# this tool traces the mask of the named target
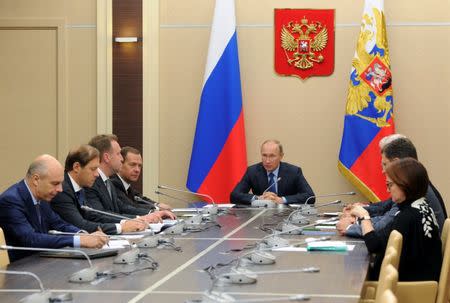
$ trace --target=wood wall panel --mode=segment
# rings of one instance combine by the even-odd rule
[[[113,42],[113,131],[119,138],[121,146],[132,146],[142,151],[142,106],[143,102],[142,77],[142,38],[137,43],[121,43]],[[113,37],[121,37],[132,36],[141,38],[142,36],[142,0],[113,0]],[[138,185],[139,190],[143,187],[141,179]]]

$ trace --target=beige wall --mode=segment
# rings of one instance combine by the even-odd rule
[[[341,137],[348,78],[362,11],[363,1],[337,0],[285,1],[265,0],[237,0],[238,38],[249,163],[259,161],[259,145],[264,138],[277,137],[285,144],[286,160],[301,165],[316,193],[350,190],[352,186],[337,172],[336,165]],[[102,24],[102,32],[97,33],[97,3],[108,4],[110,0],[0,0],[0,17],[4,37],[9,35],[7,46],[2,39],[0,95],[1,167],[0,190],[20,178],[31,158],[42,152],[56,153],[63,160],[69,146],[85,142],[97,131],[97,103],[100,113],[108,113],[110,105],[104,98],[97,100],[97,73],[101,74],[99,81],[105,83],[110,74],[97,70],[97,58],[107,58],[106,47],[97,53],[97,40],[108,36],[108,25]],[[187,173],[197,113],[214,4],[214,0],[144,0],[145,19],[144,37],[151,37],[145,45],[144,71],[146,79],[144,93],[145,142],[148,150],[155,148],[159,153],[147,153],[147,164],[159,158],[159,162],[147,168],[144,186],[148,195],[157,183],[184,187]],[[446,199],[450,199],[450,165],[446,158],[449,153],[449,122],[450,113],[447,90],[450,80],[450,3],[446,0],[434,1],[432,6],[420,1],[392,0],[385,3],[387,22],[393,24],[388,30],[394,84],[395,110],[397,130],[411,137],[417,145],[421,159],[429,169],[433,181]],[[332,76],[324,78],[312,78],[303,82],[296,78],[278,77],[273,70],[273,11],[274,7],[299,8],[336,8],[336,23],[335,70]],[[59,61],[36,48],[14,52],[14,46],[25,42],[23,35],[10,35],[11,26],[21,21],[36,27],[37,18],[58,25],[61,34],[55,36],[47,31],[49,40],[44,44],[37,42],[44,49],[54,43],[59,43],[53,51],[62,51]],[[23,75],[20,70],[32,70],[45,57],[57,66],[57,72],[49,65],[37,68],[39,73]],[[34,94],[29,88],[36,84],[36,79],[45,80],[48,90]],[[40,116],[46,122],[37,126],[28,120],[32,113]],[[30,65],[24,66],[25,58],[32,54],[37,56]],[[37,32],[28,34],[30,41],[37,38]],[[46,102],[47,108],[34,105],[38,102]],[[49,70],[54,72],[45,79],[41,79]],[[108,88],[102,89],[102,94],[107,95]],[[56,124],[57,130],[50,130]]]
[[[353,190],[352,186],[339,174],[336,167],[341,139],[349,73],[357,38],[364,1],[343,0],[335,1],[309,1],[237,0],[236,4],[238,31],[238,39],[246,129],[248,161],[252,163],[259,161],[259,145],[265,138],[279,138],[285,146],[285,160],[300,165],[313,188],[317,194]],[[450,205],[450,162],[446,159],[450,152],[450,135],[448,86],[450,82],[450,2],[446,0],[433,1],[433,5],[418,1],[385,1],[387,22],[394,25],[388,27],[388,37],[391,55],[397,131],[411,137],[417,146],[420,158],[428,168],[432,179]],[[160,182],[179,187],[185,186],[203,76],[214,4],[212,0],[160,0],[159,78],[160,134]],[[277,76],[273,68],[273,8],[336,8],[335,71],[330,77],[308,79],[304,81],[291,77],[286,78]],[[436,21],[444,24],[432,25]]]
[[[96,83],[97,79],[96,56],[96,0],[0,0],[0,40],[2,46],[0,52],[0,134],[2,139],[0,143],[0,166],[2,170],[0,177],[0,191],[24,176],[27,165],[37,154],[48,153],[58,156],[62,162],[70,146],[86,142],[96,131]]]

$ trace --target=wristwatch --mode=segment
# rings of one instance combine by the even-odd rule
[[[358,223],[360,223],[364,220],[370,220],[371,219],[369,215],[367,215],[365,216],[359,217],[358,219]]]

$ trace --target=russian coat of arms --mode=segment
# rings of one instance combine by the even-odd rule
[[[291,9],[275,9],[275,69],[278,74],[285,75],[293,75],[305,79],[311,76],[330,75],[334,69],[334,10],[313,10]]]

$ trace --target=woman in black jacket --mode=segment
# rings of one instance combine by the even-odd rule
[[[428,205],[424,198],[429,182],[427,171],[421,163],[412,158],[404,158],[392,162],[386,169],[386,184],[393,201],[398,204],[399,210],[391,224],[379,232],[374,231],[368,212],[362,207],[356,206],[351,210],[351,214],[358,218],[361,225],[365,242],[369,252],[376,254],[375,265],[370,274],[371,278],[377,279],[380,267],[390,232],[395,229],[403,235],[403,243],[399,267],[399,281],[412,281],[439,280],[442,260],[441,242],[437,222],[433,211]]]

